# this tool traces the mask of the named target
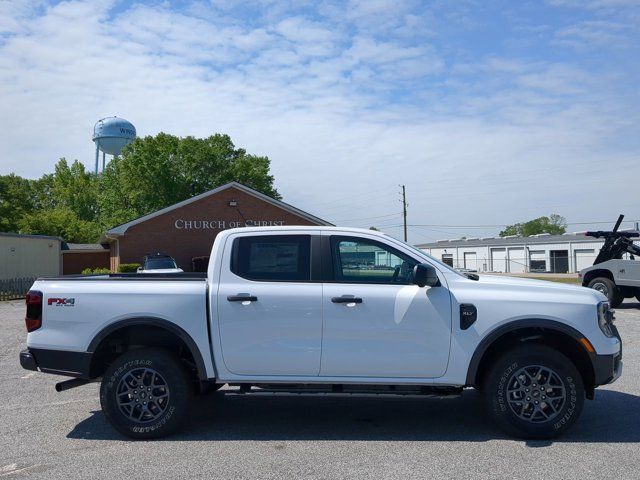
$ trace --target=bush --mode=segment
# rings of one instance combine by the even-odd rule
[[[129,263],[127,264],[120,264],[118,268],[118,272],[121,273],[136,273],[138,268],[142,266],[141,265],[140,263]]]
[[[89,268],[86,268],[82,270],[82,275],[101,274],[108,274],[112,273],[110,269],[101,267],[93,269]]]

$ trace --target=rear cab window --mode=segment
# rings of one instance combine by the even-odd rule
[[[231,271],[238,276],[249,280],[269,282],[309,282],[311,278],[311,257],[310,253],[311,235],[263,235],[261,236],[245,236],[234,239],[231,257]]]

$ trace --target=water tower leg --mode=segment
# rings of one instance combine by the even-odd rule
[[[104,173],[105,167],[105,159],[106,155],[103,151],[102,166],[102,170]]]
[[[99,148],[97,142],[96,145],[96,152],[95,167],[95,171],[96,175],[98,173],[99,161]]]

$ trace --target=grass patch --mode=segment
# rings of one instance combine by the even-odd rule
[[[521,278],[529,278],[538,280],[542,280],[561,283],[574,285],[579,286],[581,285],[581,280],[576,277],[558,277],[548,276],[550,277],[544,276],[527,276]]]

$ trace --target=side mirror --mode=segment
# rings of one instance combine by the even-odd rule
[[[439,286],[440,284],[435,268],[429,264],[425,263],[422,263],[415,266],[413,272],[413,283],[421,287],[429,286],[434,287]]]

